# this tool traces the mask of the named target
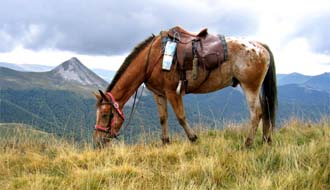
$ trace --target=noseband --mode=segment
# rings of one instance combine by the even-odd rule
[[[110,117],[111,123],[109,127],[109,125],[105,127],[104,127],[100,125],[95,125],[94,131],[95,130],[100,131],[106,133],[108,133],[110,138],[116,138],[119,134],[114,133],[113,135],[111,132],[111,128],[113,127],[117,120],[118,115],[114,115],[111,119]],[[123,121],[125,120],[125,116],[123,112],[119,107],[119,105],[118,103],[110,92],[107,92],[107,94],[110,98],[111,99],[110,102],[106,102],[101,104],[110,104],[116,111],[119,116]]]

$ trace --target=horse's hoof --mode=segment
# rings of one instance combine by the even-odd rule
[[[247,138],[247,140],[245,142],[245,147],[247,148],[251,148],[253,143],[253,140],[251,138]]]
[[[165,145],[170,144],[170,140],[169,137],[162,137],[161,139],[163,143],[163,145]]]
[[[197,138],[198,139],[197,135],[194,134],[193,136],[189,137],[189,140],[192,142],[196,142]]]

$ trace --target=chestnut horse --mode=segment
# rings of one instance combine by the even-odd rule
[[[97,100],[96,122],[94,134],[94,144],[101,147],[117,136],[125,118],[122,110],[125,104],[143,82],[145,83],[148,89],[154,93],[154,97],[159,111],[160,123],[162,127],[162,134],[161,138],[164,144],[169,143],[167,101],[169,101],[173,109],[180,124],[183,128],[190,141],[194,142],[197,138],[196,134],[189,125],[186,120],[182,97],[183,93],[178,95],[176,92],[180,77],[180,72],[172,67],[171,71],[162,71],[162,44],[160,35],[156,36],[152,35],[133,49],[117,72],[110,85],[107,87],[106,92],[95,93]],[[262,118],[263,129],[262,142],[271,143],[271,132],[275,125],[275,117],[277,105],[277,90],[274,58],[269,48],[265,45],[259,42],[230,38],[226,38],[228,50],[228,59],[217,68],[209,72],[203,69],[199,69],[199,75],[197,80],[192,80],[192,71],[186,71],[186,77],[189,82],[187,87],[190,93],[208,93],[214,91],[233,85],[233,83],[240,84],[245,94],[249,108],[251,124],[245,144],[248,147],[252,145],[259,124]]]

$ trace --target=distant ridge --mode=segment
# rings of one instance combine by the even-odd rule
[[[329,93],[330,93],[330,72],[328,72],[312,77],[312,78],[303,84],[307,87],[309,87],[318,90],[325,91]]]
[[[293,73],[289,74],[279,74],[277,78],[278,78],[278,85],[282,85],[293,84],[302,84],[309,80],[309,79],[313,77],[314,76],[305,75],[298,73]]]
[[[313,76],[305,75],[299,73],[283,74],[278,74],[278,85],[281,86],[290,85],[294,84],[309,89],[324,91],[328,93],[330,93],[330,72],[325,72],[325,73],[318,75]]]
[[[46,72],[51,70],[55,68],[55,66],[51,66],[34,64],[17,64],[4,62],[0,62],[0,67],[4,67],[18,71],[27,72]],[[116,71],[106,69],[94,68],[89,69],[92,71],[102,78],[108,82],[110,82],[114,76],[116,72]]]

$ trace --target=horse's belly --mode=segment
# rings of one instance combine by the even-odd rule
[[[223,72],[223,69],[218,68],[213,70],[209,73],[207,73],[208,71],[201,72],[198,80],[193,80],[191,76],[191,72],[187,72],[188,86],[188,92],[191,93],[207,93],[216,91],[231,85],[232,83],[232,74],[230,71],[226,72]]]

